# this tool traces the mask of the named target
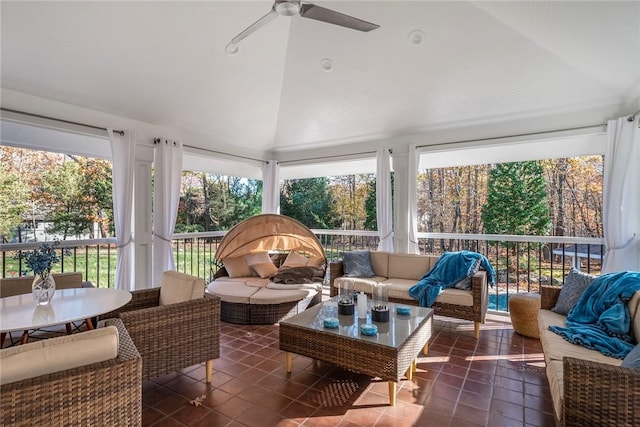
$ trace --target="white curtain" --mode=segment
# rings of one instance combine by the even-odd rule
[[[153,219],[153,256],[152,283],[156,286],[160,285],[163,271],[175,270],[175,263],[172,250],[171,241],[174,230],[178,210],[182,169],[183,147],[181,142],[159,138],[154,140],[155,144],[155,154],[154,165],[155,169],[154,188]]]
[[[408,163],[408,169],[407,173],[408,177],[408,205],[409,203],[408,214],[409,236],[408,243],[408,253],[419,254],[419,248],[417,234],[417,185],[418,163],[417,149],[415,144],[409,144]]]
[[[380,237],[378,248],[379,251],[384,251],[393,252],[393,234],[392,211],[391,189],[390,170],[390,154],[388,148],[377,150],[376,190],[377,227]]]
[[[638,234],[640,230],[640,132],[638,128],[639,115],[631,122],[626,117],[608,121],[608,142],[605,155],[603,197],[603,228],[605,244],[605,252],[602,273],[622,271],[640,271],[640,240]]]
[[[280,195],[279,180],[279,163],[275,160],[271,160],[264,164],[262,171],[263,188],[262,201],[262,213],[269,213],[278,214],[279,212]]]
[[[111,129],[107,129],[112,153],[112,190],[115,233],[117,241],[117,259],[115,288],[131,291],[135,289],[132,236],[133,190],[135,149],[136,141],[135,131],[127,130],[121,135]]]

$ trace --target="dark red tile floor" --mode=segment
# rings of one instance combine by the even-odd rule
[[[417,373],[412,381],[404,380],[398,384],[397,404],[391,408],[388,403],[388,387],[386,382],[301,356],[294,356],[292,374],[285,373],[285,354],[278,349],[278,325],[246,326],[221,323],[221,355],[214,363],[213,383],[207,386],[203,364],[143,383],[143,425],[149,426],[395,426],[454,427],[473,426],[554,426],[553,408],[545,374],[541,346],[538,340],[525,338],[513,332],[510,323],[496,318],[482,326],[480,340],[474,340],[472,323],[436,317],[434,334],[428,355],[419,355]]]

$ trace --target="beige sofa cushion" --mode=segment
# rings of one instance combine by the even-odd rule
[[[453,288],[443,290],[436,299],[436,303],[443,303],[462,306],[473,306],[473,296],[471,291],[461,290]]]
[[[417,282],[425,273],[429,271],[434,263],[433,258],[437,261],[437,257],[409,254],[389,254],[388,273],[388,278],[413,279]]]
[[[346,277],[343,276],[335,279],[334,283],[334,287],[338,289],[343,285],[346,281],[351,280],[353,285],[353,291],[358,292],[363,292],[371,294],[375,285],[386,280],[386,277],[382,277],[376,276],[368,278]]]
[[[199,299],[203,297],[205,284],[203,279],[197,277],[174,271],[165,271],[163,274],[159,300],[159,305],[166,305],[188,301],[194,299]]]
[[[119,340],[117,328],[113,326],[107,327],[56,338],[48,339],[0,350],[0,384],[6,384],[20,381],[26,379],[113,359],[118,356],[118,346]]]
[[[293,285],[289,285],[294,289],[278,289],[262,288],[250,297],[249,302],[252,304],[279,304],[289,302],[295,302],[308,297],[316,295],[318,291],[314,289],[298,289]]]
[[[540,331],[540,339],[543,349],[546,362],[553,361],[562,361],[562,357],[571,357],[618,366],[622,363],[622,360],[606,356],[596,350],[592,350],[585,347],[573,344],[567,341],[561,336],[549,330],[549,326],[555,326],[566,327],[565,320],[566,316],[547,310],[540,310],[538,318],[538,322]]]
[[[388,277],[389,259],[389,252],[377,251],[371,251],[370,256],[372,268],[376,276],[383,277]]]
[[[249,303],[250,297],[261,289],[260,287],[249,286],[245,285],[244,281],[240,282],[236,281],[222,280],[218,279],[210,283],[207,287],[207,292],[220,297],[221,301],[233,303]]]
[[[550,387],[556,418],[561,420],[563,393],[563,361],[554,360],[549,363],[547,363],[546,372]]]

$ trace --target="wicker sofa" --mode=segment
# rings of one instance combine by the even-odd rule
[[[549,330],[549,326],[554,325],[564,327],[566,316],[551,311],[557,302],[561,287],[543,285],[541,289],[541,308],[538,318],[541,342],[543,347],[547,375],[551,391],[556,417],[559,424],[565,426],[640,426],[640,370],[620,367],[622,360],[608,357],[597,351],[569,343],[560,336]],[[628,304],[632,318],[632,327],[636,341],[640,343],[640,292],[637,292]]]
[[[0,385],[0,425],[9,426],[60,425],[77,426],[141,426],[142,396],[142,359],[121,321],[116,319],[105,321],[106,326],[114,325],[118,331],[117,358],[42,375],[36,377]],[[61,337],[48,340],[52,346],[60,342],[68,342],[70,337]],[[73,335],[74,339],[77,335],[100,333],[96,330]]]
[[[388,297],[391,302],[418,305],[417,301],[408,294],[408,290],[427,272],[431,269],[438,259],[438,255],[420,255],[393,253],[378,251],[370,251],[371,263],[375,276],[367,278],[359,277],[345,277],[343,261],[339,260],[330,263],[330,296],[338,295],[341,280],[353,279],[355,292],[361,291],[371,295],[373,288],[376,284],[383,284],[388,285]],[[486,271],[478,271],[471,279],[471,291],[449,288],[440,293],[433,307],[435,314],[473,321],[475,338],[479,338],[479,327],[485,320],[488,304],[488,280]]]

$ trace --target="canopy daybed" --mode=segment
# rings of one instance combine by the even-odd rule
[[[286,216],[273,214],[262,214],[250,218],[234,226],[221,241],[216,252],[216,261],[224,266],[218,270],[213,280],[207,287],[207,292],[221,298],[221,319],[227,322],[245,324],[272,324],[301,312],[321,300],[322,284],[326,267],[326,258],[322,246],[311,230],[296,220]]]

